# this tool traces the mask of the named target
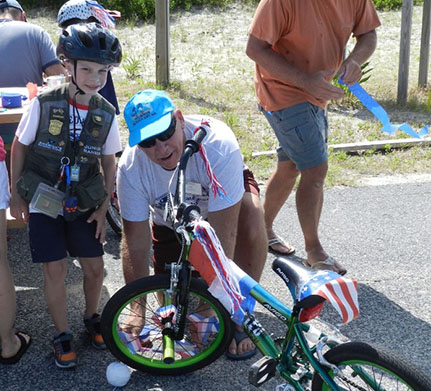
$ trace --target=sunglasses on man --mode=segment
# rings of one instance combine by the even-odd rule
[[[157,140],[164,142],[168,140],[172,137],[175,132],[176,128],[176,118],[174,115],[168,128],[163,132],[157,135],[142,141],[138,144],[141,147],[147,149],[155,146]]]

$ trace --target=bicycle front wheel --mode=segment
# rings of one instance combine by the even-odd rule
[[[114,189],[111,195],[111,197],[108,206],[106,217],[109,224],[113,230],[117,235],[121,236],[122,232],[122,222],[117,196],[116,190],[116,186],[114,183]]]
[[[431,390],[431,383],[429,379],[417,369],[406,363],[389,352],[387,352],[368,344],[359,342],[350,342],[336,346],[329,350],[325,355],[326,360],[335,365],[343,372],[337,375],[331,370],[326,371],[339,387],[343,390],[354,390],[367,391],[371,390],[388,391],[418,391]],[[313,376],[312,391],[328,391],[332,389],[323,382],[322,378],[316,372]]]
[[[176,375],[194,371],[208,365],[218,358],[225,351],[233,336],[233,326],[228,313],[218,300],[208,292],[206,282],[192,278],[189,295],[189,301],[186,316],[184,339],[174,341],[175,358],[171,364],[163,361],[163,330],[167,320],[174,323],[176,312],[175,299],[167,305],[165,300],[170,284],[170,275],[157,275],[135,281],[125,286],[113,295],[106,305],[102,313],[101,326],[103,338],[108,348],[116,358],[129,366],[141,371],[164,375]]]

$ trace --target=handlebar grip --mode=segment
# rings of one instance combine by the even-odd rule
[[[186,141],[185,146],[186,148],[189,147],[192,149],[193,153],[195,153],[199,150],[199,146],[205,137],[207,133],[207,130],[201,125],[194,135],[193,138]]]
[[[177,219],[181,219],[186,222],[187,225],[190,221],[195,220],[200,218],[200,209],[197,205],[193,205],[182,203],[178,209],[177,214]]]

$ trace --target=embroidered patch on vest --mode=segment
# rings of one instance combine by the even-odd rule
[[[61,132],[63,126],[63,122],[59,120],[53,119],[52,118],[49,122],[49,127],[48,131],[51,135],[56,136],[58,136]]]
[[[99,129],[93,129],[91,133],[92,137],[94,138],[98,138],[100,134],[100,133]]]

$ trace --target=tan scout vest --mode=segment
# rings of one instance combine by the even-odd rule
[[[113,121],[115,113],[114,107],[100,95],[96,95],[91,98],[88,111],[78,143],[78,147],[74,151],[70,137],[69,112],[69,99],[68,84],[64,84],[38,96],[41,108],[39,125],[34,143],[30,146],[22,175],[17,182],[18,193],[29,203],[39,183],[43,182],[51,186],[55,185],[59,179],[62,157],[70,158],[70,165],[78,164],[80,169],[78,182],[72,182],[72,193],[78,197],[78,205],[81,210],[98,206],[107,196],[100,171],[99,160],[101,156],[102,148],[105,142]],[[64,191],[66,186],[65,179],[59,185],[59,189]]]

